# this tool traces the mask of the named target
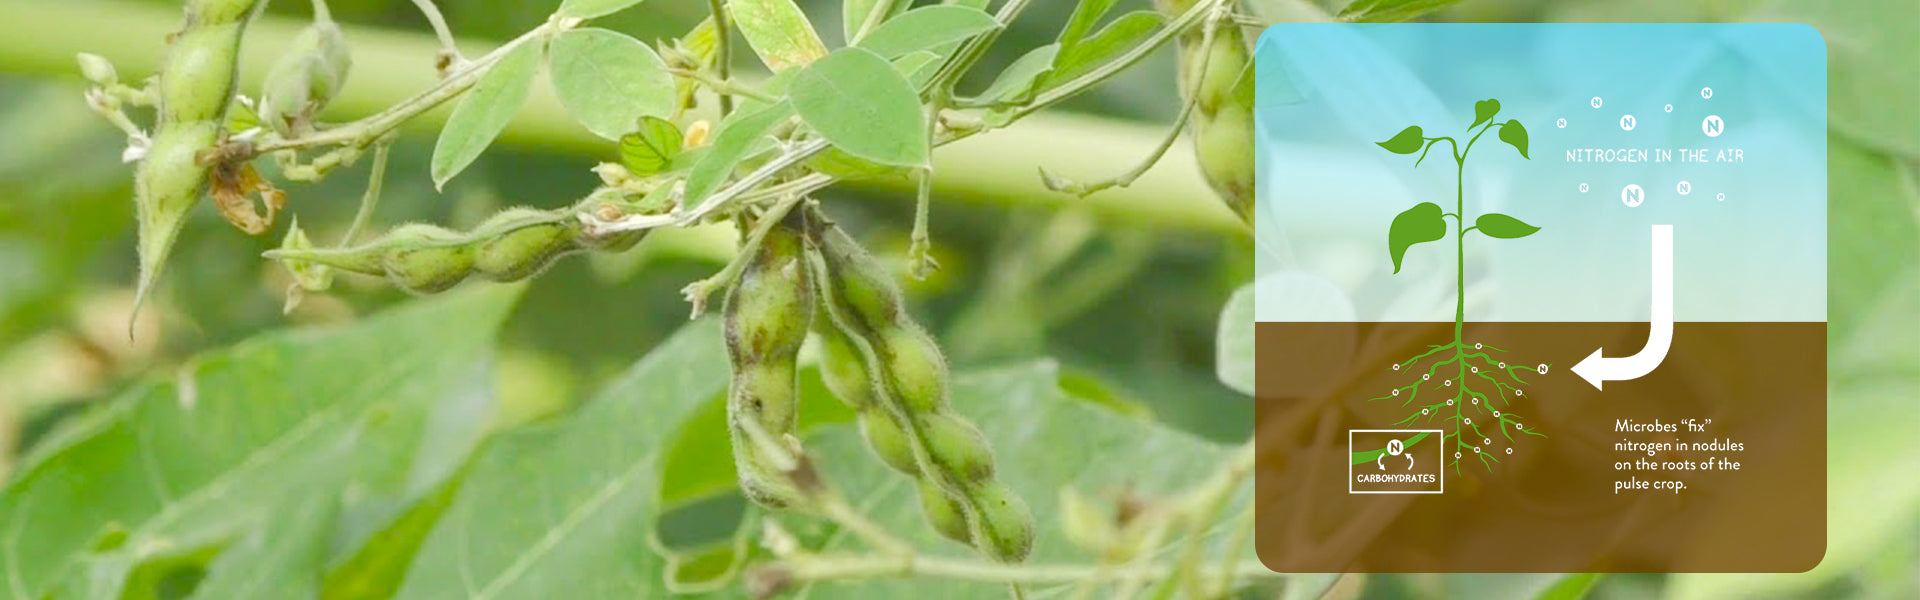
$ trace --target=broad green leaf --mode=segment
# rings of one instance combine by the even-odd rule
[[[472,163],[506,127],[526,100],[539,64],[540,46],[532,44],[522,44],[499,59],[464,96],[448,118],[436,143],[430,165],[431,175],[437,190]]]
[[[1460,0],[1356,0],[1340,11],[1338,16],[1342,21],[1373,23],[1391,23],[1407,21],[1420,17],[1428,13],[1456,4]]]
[[[1034,49],[1008,65],[982,93],[980,97],[990,101],[1006,103],[1019,103],[1032,97],[1036,90],[1036,84],[1050,73],[1054,61],[1061,47],[1056,43]]]
[[[790,104],[783,102],[755,110],[743,106],[724,121],[703,154],[692,167],[686,181],[682,204],[686,206],[699,206],[701,201],[727,181],[741,162],[753,153],[759,142],[767,136],[773,128],[792,116],[793,110]]]
[[[350,600],[364,598],[389,598],[396,592],[422,543],[453,500],[466,472],[464,468],[459,472],[443,480],[433,490],[390,521],[343,561],[328,569],[322,582],[320,597],[324,600]]]
[[[664,560],[647,547],[651,519],[658,505],[661,459],[667,445],[689,416],[724,391],[730,376],[717,320],[702,320],[687,326],[652,351],[605,390],[560,421],[497,436],[481,451],[452,503],[423,544],[395,598],[611,598],[662,597]]]
[[[1419,126],[1410,126],[1386,141],[1376,143],[1381,147],[1398,154],[1410,154],[1419,151],[1425,140],[1422,130]]]
[[[796,74],[788,86],[789,97],[795,111],[803,120],[835,146],[857,157],[884,164],[908,167],[926,165],[928,158],[928,131],[917,93],[901,73],[880,56],[862,48],[844,48],[833,53]]]
[[[1539,600],[1581,600],[1596,586],[1602,575],[1598,573],[1583,573],[1561,575],[1553,584],[1540,592],[1535,598]]]
[[[914,9],[887,21],[858,42],[857,46],[889,59],[924,50],[929,51],[951,43],[960,42],[979,34],[999,28],[999,22],[982,10],[945,4]]]
[[[1491,237],[1505,239],[1522,238],[1537,232],[1540,228],[1526,223],[1516,218],[1500,213],[1487,213],[1477,217],[1475,226],[1481,232]]]
[[[592,133],[607,139],[618,139],[633,128],[635,122],[643,116],[664,116],[675,109],[674,81],[660,57],[646,44],[625,35],[604,29],[588,28],[565,31],[553,39],[548,50],[550,78],[557,96],[569,113]]]
[[[1142,10],[1129,13],[1121,16],[1092,36],[1084,39],[1071,48],[1063,43],[1055,58],[1051,73],[1047,77],[1042,89],[1049,89],[1069,83],[1075,78],[1090,72],[1143,42],[1165,23],[1165,17],[1158,12]]]
[[[1912,168],[1903,168],[1895,159],[1838,138],[1828,138],[1829,198],[1827,235],[1828,305],[1832,333],[1836,340],[1875,328],[1875,324],[1867,318],[1871,309],[1914,263],[1911,257],[1920,255],[1920,186]]]
[[[911,0],[843,0],[842,9],[844,38],[850,46],[861,42],[861,32],[878,26],[886,21],[905,12],[911,4]],[[873,10],[884,4],[884,13],[878,16],[878,22],[869,23],[873,18]]]
[[[948,54],[944,52],[938,53],[931,51],[916,51],[897,58],[891,61],[895,69],[908,79],[910,85],[915,89],[921,89],[937,74],[943,58]]]
[[[1528,133],[1518,120],[1510,120],[1498,126],[1500,127],[1499,136],[1500,140],[1516,148],[1524,158],[1528,158]]]
[[[1255,394],[1255,296],[1253,283],[1248,283],[1234,292],[1222,310],[1217,327],[1215,360],[1217,377],[1227,386],[1249,397]]]
[[[1475,119],[1468,129],[1470,130],[1489,120],[1499,112],[1500,108],[1500,102],[1496,99],[1489,99],[1475,102]]]
[[[674,159],[682,152],[685,141],[682,133],[673,123],[654,116],[642,117],[639,130],[624,135],[619,138],[619,147],[622,164],[635,176],[647,176],[656,174],[670,169]]]
[[[767,67],[776,72],[808,64],[826,55],[827,51],[807,17],[791,0],[728,0],[728,10],[742,34]]]
[[[255,538],[276,552],[307,552],[302,544],[317,536],[331,544],[342,533],[337,527],[291,530],[278,527],[311,524],[285,522],[287,511],[313,511],[316,519],[332,507],[288,505],[286,501],[337,493],[343,486],[363,490],[340,507],[345,515],[388,504],[390,481],[441,469],[421,462],[423,432],[409,431],[450,403],[464,403],[467,386],[521,288],[495,286],[413,303],[345,328],[274,333],[196,359],[178,373],[181,380],[141,385],[41,442],[0,496],[0,521],[12,530],[0,544],[0,566],[15,592],[34,598],[60,578],[111,585],[166,546],[203,548],[214,563],[245,563],[273,579],[259,584],[280,587],[285,569],[220,552],[242,552]],[[337,467],[351,483],[326,485],[322,474]],[[95,544],[111,530],[117,543]]]
[[[1446,226],[1441,208],[1435,203],[1423,202],[1397,215],[1391,224],[1389,236],[1389,248],[1394,267],[1395,275],[1400,271],[1402,260],[1408,248],[1413,245],[1442,239],[1446,233]]]
[[[961,374],[952,379],[953,410],[974,421],[989,440],[996,454],[996,478],[1008,484],[1028,505],[1038,525],[1029,565],[1096,560],[1070,542],[1064,531],[1060,497],[1065,486],[1097,505],[1112,506],[1113,490],[1124,489],[1147,498],[1169,497],[1193,489],[1219,469],[1234,451],[1165,426],[1068,397],[1058,386],[1059,367],[1049,361]],[[856,427],[841,425],[821,429],[806,439],[809,452],[824,458],[817,463],[828,481],[859,504],[864,513],[891,532],[930,554],[977,558],[974,550],[939,536],[924,520],[913,481],[874,459]],[[913,598],[917,600],[1000,598],[1007,594],[1003,584],[945,579],[910,579],[815,583],[806,595],[815,598]],[[1235,492],[1222,514],[1232,515],[1250,503],[1253,492],[1250,480]],[[865,549],[842,532],[829,541],[827,551]],[[1064,590],[1030,589],[1031,597],[1057,597]],[[1210,535],[1212,556],[1218,554],[1223,526]],[[1089,597],[1104,598],[1113,594],[1109,587]],[[1250,542],[1244,555],[1252,557]]]
[[[1920,22],[1920,4],[1905,0],[1856,0],[1844,3],[1816,0],[1785,0],[1750,4],[1755,10],[1735,20],[1771,23],[1805,23],[1819,30],[1827,50],[1827,83],[1824,93],[1831,131],[1872,148],[1911,159],[1920,158],[1920,102],[1920,73],[1913,69],[1913,57],[1920,56],[1920,36],[1913,35],[1913,25]],[[1714,14],[1699,20],[1716,20],[1727,15]],[[1773,65],[1755,64],[1755,68],[1772,69]]]
[[[638,3],[642,0],[565,0],[555,14],[563,17],[589,19],[615,13]]]

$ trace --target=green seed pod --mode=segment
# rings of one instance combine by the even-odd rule
[[[919,472],[918,463],[913,450],[912,441],[904,430],[886,410],[868,410],[860,413],[858,420],[864,436],[872,452],[897,471],[910,476],[917,476]]]
[[[726,298],[723,321],[725,339],[733,371],[728,400],[729,424],[735,462],[742,490],[749,499],[768,508],[781,508],[799,503],[804,499],[791,477],[775,468],[743,424],[749,421],[776,438],[795,432],[799,401],[797,359],[811,323],[815,300],[809,269],[805,266],[801,235],[805,228],[804,213],[795,211],[781,224],[771,229],[746,264]]]
[[[877,331],[904,325],[910,319],[905,315],[903,297],[891,274],[850,236],[838,227],[828,224],[821,227],[814,240],[832,275],[831,284],[837,299],[849,309],[849,317],[857,320],[868,329]]]
[[[958,492],[992,479],[994,471],[993,456],[988,442],[978,429],[966,421],[950,414],[925,414],[918,417],[929,458],[940,467],[941,474],[956,480],[947,484],[950,490]]]
[[[910,323],[880,333],[879,346],[885,362],[887,375],[908,410],[921,413],[929,413],[947,410],[948,375],[946,362],[933,338],[915,324]]]
[[[345,82],[352,63],[351,55],[342,30],[330,20],[320,19],[303,30],[269,73],[259,103],[259,115],[265,123],[283,136],[292,137],[304,134],[311,129],[314,116],[331,101]]]
[[[815,330],[822,354],[821,373],[825,384],[834,395],[857,411],[865,412],[875,404],[873,385],[868,373],[865,361],[855,343],[841,330],[831,324],[829,319],[821,319],[816,322]]]
[[[971,496],[975,510],[973,523],[976,547],[995,559],[1005,562],[1017,562],[1025,559],[1031,552],[1034,534],[1034,522],[1026,503],[1005,484],[995,483],[975,489]]]
[[[1179,81],[1184,99],[1198,97],[1192,121],[1196,156],[1204,174],[1215,191],[1243,220],[1251,225],[1255,191],[1254,181],[1255,165],[1253,119],[1255,89],[1250,71],[1251,55],[1241,28],[1233,23],[1222,23],[1215,27],[1209,47],[1201,47],[1207,40],[1202,28],[1193,28],[1181,34]],[[1191,8],[1197,0],[1156,0],[1162,12],[1169,15],[1177,15]],[[1195,73],[1204,62],[1205,72],[1196,80]]]
[[[444,230],[435,227],[418,225],[397,230],[382,260],[382,267],[389,280],[399,287],[411,293],[428,294],[444,291],[464,280],[474,269],[473,249],[463,240]]]
[[[135,302],[136,310],[158,280],[162,268],[189,210],[200,200],[209,167],[198,162],[197,155],[220,142],[225,113],[233,94],[236,67],[242,34],[257,9],[255,0],[189,0],[185,6],[186,18],[182,29],[172,37],[170,50],[159,72],[158,118],[146,156],[137,167],[135,188],[139,239],[138,248],[140,273]]]
[[[966,544],[972,544],[972,531],[965,506],[951,497],[937,485],[922,480],[917,487],[922,509],[926,519],[933,528],[944,537]]]
[[[534,276],[551,264],[559,257],[579,249],[573,242],[579,237],[576,223],[546,222],[532,224],[508,231],[492,239],[481,241],[475,255],[474,268],[477,273],[495,281],[516,281]]]
[[[118,82],[117,73],[111,62],[99,55],[83,52],[78,54],[77,59],[84,78],[97,85],[108,86]]]

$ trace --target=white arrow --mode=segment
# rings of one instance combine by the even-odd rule
[[[1600,348],[1572,367],[1572,371],[1598,389],[1602,389],[1602,383],[1607,380],[1632,380],[1648,374],[1662,363],[1669,351],[1673,332],[1672,225],[1652,225],[1651,288],[1651,315],[1649,341],[1636,355],[1622,358],[1604,358]]]

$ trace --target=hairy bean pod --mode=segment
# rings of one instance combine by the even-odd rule
[[[848,235],[812,208],[807,239],[808,263],[813,270],[824,317],[818,331],[826,363],[821,372],[829,388],[858,411],[860,427],[873,453],[892,468],[918,480],[921,505],[929,524],[942,535],[971,545],[1001,561],[1022,561],[1031,551],[1033,525],[1026,505],[1005,486],[995,481],[992,451],[984,434],[948,406],[948,369],[937,345],[905,312],[903,299],[891,276]]]
[[[344,34],[339,26],[323,13],[316,15],[315,22],[303,30],[270,70],[261,94],[258,113],[264,124],[286,137],[302,135],[311,130],[314,116],[331,101],[345,83],[352,61]],[[325,3],[316,3],[316,10],[323,10]]]
[[[745,421],[751,421],[776,438],[795,432],[799,403],[797,356],[807,337],[815,304],[811,274],[804,264],[804,212],[794,211],[768,232],[727,295],[723,319],[726,344],[733,371],[727,404],[730,435],[739,480],[744,496],[765,507],[780,508],[800,503],[803,499],[792,478],[775,467],[746,429]]]
[[[598,238],[587,235],[575,214],[589,207],[585,202],[582,206],[553,212],[514,207],[497,214],[469,232],[456,232],[425,224],[406,224],[375,240],[353,248],[319,249],[284,248],[267,252],[265,256],[295,267],[317,264],[352,272],[383,277],[399,288],[421,295],[444,291],[474,275],[495,281],[515,281],[536,276],[562,256],[590,250],[624,251],[640,241],[646,231],[624,232]]]
[[[135,196],[139,238],[138,247],[140,270],[136,306],[149,294],[190,209],[198,202],[207,181],[209,166],[199,163],[198,155],[220,143],[226,111],[234,91],[238,53],[245,28],[257,11],[256,0],[187,0],[183,28],[170,37],[170,46],[158,76],[158,117],[146,154],[136,169]]]
[[[1251,53],[1241,28],[1231,21],[1215,26],[1212,42],[1204,47],[1206,36],[1199,26],[1180,34],[1179,81],[1183,98],[1198,98],[1192,118],[1192,137],[1197,159],[1205,176],[1218,195],[1247,223],[1251,223],[1255,197],[1255,139],[1253,111],[1256,91],[1251,68]],[[1198,0],[1156,0],[1163,14],[1177,15],[1191,8]],[[1204,72],[1196,74],[1204,66]]]

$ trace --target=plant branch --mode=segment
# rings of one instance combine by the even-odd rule
[[[883,579],[921,577],[939,577],[979,581],[1044,585],[1092,580],[1107,581],[1136,576],[1145,580],[1161,580],[1171,576],[1175,567],[1166,563],[1144,565],[1137,571],[1117,572],[1098,564],[1006,564],[966,559],[926,556],[873,556],[817,555],[786,558],[762,568],[781,569],[797,581]],[[1256,561],[1245,561],[1232,566],[1231,573],[1238,578],[1285,578]]]
[[[729,80],[731,76],[732,50],[730,14],[724,6],[724,0],[710,0],[711,16],[714,22],[716,39],[715,56],[712,65],[720,80]],[[733,111],[734,101],[731,95],[714,90],[719,94],[719,116],[723,118]]]
[[[442,54],[448,58],[447,69],[452,70],[465,61],[458,48],[454,38],[442,14],[432,0],[413,0],[413,2],[426,18],[440,44]]]
[[[1226,0],[1201,0],[1150,37],[1113,60],[1054,88],[1037,95],[1032,102],[1013,113],[1016,120],[1078,94],[1133,66],[1153,52],[1166,44],[1188,28],[1226,4]]]

